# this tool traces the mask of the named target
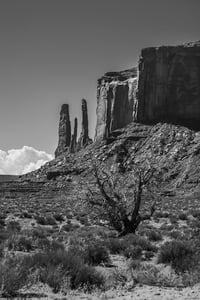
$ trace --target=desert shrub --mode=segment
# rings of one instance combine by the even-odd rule
[[[52,225],[52,226],[57,224],[55,218],[51,216],[47,216],[45,219],[45,225]]]
[[[0,226],[4,227],[6,224],[5,223],[5,219],[1,219],[0,217]]]
[[[45,225],[45,218],[42,216],[36,216],[35,218],[38,224],[43,225]]]
[[[18,258],[14,258],[8,257],[5,260],[0,263],[0,282],[1,292],[3,297],[11,297],[16,296],[18,291],[24,286],[26,282],[28,277],[29,271],[22,263],[22,259]]]
[[[7,225],[7,230],[10,232],[19,232],[21,230],[21,226],[20,226],[19,222],[15,221],[10,221]]]
[[[144,258],[147,260],[150,260],[153,256],[154,258],[155,253],[152,251],[144,251],[143,256],[144,254]]]
[[[163,231],[170,231],[174,229],[174,226],[171,224],[163,224],[160,226],[160,230]]]
[[[191,215],[195,218],[200,218],[200,210],[192,210],[191,213]]]
[[[169,219],[171,223],[172,224],[176,224],[177,222],[177,217],[175,215],[171,215],[170,214]]]
[[[32,234],[32,238],[34,239],[38,239],[41,238],[39,239],[46,238],[45,231],[42,229],[44,228],[38,227],[34,229],[33,228]]]
[[[141,263],[136,265],[136,267],[131,265],[130,268],[131,273],[133,281],[137,283],[148,285],[153,286],[151,285],[162,286],[170,286],[168,287],[176,286],[180,286],[182,283],[182,278],[172,270],[170,270],[167,272],[163,272],[162,269],[157,266],[153,264],[152,264]]]
[[[124,256],[128,258],[132,258],[133,260],[138,259],[141,257],[142,253],[142,249],[141,247],[137,245],[138,246],[130,246],[124,250]]]
[[[0,244],[4,242],[6,241],[4,240],[7,240],[9,236],[9,232],[4,229],[0,230]]]
[[[158,263],[162,263],[171,264],[174,269],[179,272],[179,271],[183,271],[187,270],[190,266],[192,261],[193,251],[190,244],[189,243],[185,241],[185,242],[178,240],[172,240],[174,241],[167,242],[161,246],[158,256]]]
[[[123,241],[122,239],[116,238],[112,238],[105,240],[105,242],[104,242],[106,246],[109,250],[111,254],[119,254],[123,252],[125,250],[126,246]]]
[[[168,218],[169,216],[169,212],[166,212],[156,211],[154,215],[155,218]]]
[[[33,270],[31,271],[38,270],[39,272],[39,280],[44,283],[47,283],[56,293],[60,290],[67,276],[70,280],[70,287],[75,288],[87,286],[88,289],[94,286],[101,286],[103,283],[103,277],[92,267],[85,265],[83,260],[81,256],[77,255],[76,251],[72,250],[67,251],[62,249],[52,250],[48,250],[36,253],[34,255],[24,258],[24,264],[27,268]]]
[[[9,250],[19,251],[28,252],[32,250],[33,250],[33,245],[31,239],[28,238],[24,236],[18,235],[13,235],[15,236],[10,236],[6,243]]]
[[[149,240],[143,237],[138,236],[140,235],[128,234],[130,235],[126,235],[123,239],[123,243],[124,241],[125,245],[140,246],[142,249],[143,250],[156,252],[157,251],[157,247],[152,244]]]
[[[193,228],[197,229],[198,228],[199,230],[200,226],[200,220],[198,219],[194,219],[196,220],[192,220],[190,223],[190,226]]]
[[[187,214],[183,212],[179,214],[178,217],[179,219],[184,221],[188,219],[187,215],[185,215]]]
[[[174,239],[180,239],[182,235],[180,231],[176,230],[172,230],[174,231],[169,232],[169,236]]]
[[[20,216],[22,217],[20,218],[30,218],[31,219],[32,218],[32,214],[31,214],[27,211],[23,211]]]
[[[54,217],[50,216],[45,217],[43,216],[36,216],[35,218],[38,224],[43,225],[56,225],[56,221]]]
[[[147,231],[147,237],[148,237],[150,241],[155,241],[153,242],[160,241],[163,239],[161,233],[157,230],[151,230]]]
[[[95,287],[96,287],[100,288],[104,286],[104,277],[93,267],[85,265],[82,265],[81,268],[78,269],[76,273],[72,275],[71,280],[71,286],[73,289],[80,288],[80,287],[86,289],[86,290],[90,290]]]
[[[56,221],[61,222],[65,220],[65,218],[62,214],[56,213],[52,216],[54,217]]]
[[[79,217],[79,220],[81,224],[86,226],[89,225],[88,217],[86,216],[82,216],[84,217]]]
[[[4,253],[4,247],[1,243],[0,245],[0,261],[3,257]]]
[[[48,250],[50,247],[50,242],[48,238],[46,237],[42,237],[44,238],[38,238],[35,242],[36,247],[41,250]]]
[[[93,243],[89,243],[85,250],[84,257],[86,263],[93,265],[97,265],[102,263],[106,263],[110,262],[109,254],[107,249],[106,247],[101,244],[103,243],[97,242],[91,242]]]
[[[69,232],[73,230],[73,227],[71,223],[67,224],[64,224],[62,227],[62,231],[64,231]]]
[[[39,278],[41,282],[48,284],[53,290],[54,293],[58,293],[61,288],[63,284],[65,273],[60,265],[51,265],[49,266],[41,269],[40,272]]]
[[[67,220],[68,219],[72,219],[74,215],[73,214],[73,213],[69,211],[69,212],[66,213]]]

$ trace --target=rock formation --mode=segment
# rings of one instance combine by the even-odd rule
[[[97,95],[97,120],[95,140],[101,140],[108,137],[115,130],[123,127],[133,121],[148,124],[154,124],[158,122],[165,122],[183,125],[193,129],[200,129],[200,41],[179,46],[166,46],[155,48],[156,47],[142,49],[138,69],[134,68],[123,72],[110,72],[105,74],[102,78],[98,80]]]
[[[113,130],[120,128],[122,128],[128,124],[133,120],[132,113],[133,115],[133,108],[135,104],[136,97],[135,93],[137,84],[137,68],[132,69],[120,72],[112,72],[106,73],[103,77],[98,80],[97,95],[97,123],[96,127],[95,140],[100,140],[108,137]]]
[[[195,43],[191,43],[179,46],[175,46],[154,48],[147,48],[142,50],[139,65],[138,94],[138,106],[135,120],[144,123],[153,124],[157,122],[165,122],[187,126],[193,129],[200,129],[200,42]]]
[[[74,129],[72,137],[71,134],[71,125],[69,113],[69,105],[67,104],[63,104],[61,108],[60,114],[59,131],[59,137],[58,146],[55,152],[55,156],[56,158],[62,154],[63,153],[67,151],[71,153],[74,153],[92,142],[92,139],[89,138],[88,121],[87,101],[84,99],[82,99],[82,128],[79,140],[77,142],[78,120],[79,119],[75,118],[74,123]]]
[[[88,118],[87,101],[84,99],[82,99],[82,128],[80,136],[78,143],[78,147],[79,149],[87,145],[93,141],[89,138],[88,122]]]
[[[59,129],[59,135],[58,146],[55,152],[55,157],[57,157],[69,149],[71,142],[71,125],[69,113],[69,105],[67,104],[63,104],[61,108],[60,114]]]
[[[74,120],[74,131],[72,136],[70,148],[70,152],[72,153],[76,152],[77,144],[77,136],[78,124],[78,120],[76,117]]]

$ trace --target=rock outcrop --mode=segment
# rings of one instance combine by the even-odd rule
[[[108,137],[113,130],[120,128],[122,128],[128,124],[133,121],[133,109],[136,103],[136,97],[135,93],[137,85],[137,68],[132,69],[120,72],[112,72],[106,73],[103,77],[98,80],[97,95],[97,120],[95,136],[95,141],[101,140]]]
[[[82,128],[80,136],[78,143],[78,148],[80,149],[85,146],[92,142],[92,141],[89,137],[88,120],[88,116],[87,101],[84,99],[82,99]]]
[[[58,146],[55,152],[55,157],[57,157],[69,149],[71,142],[71,125],[69,111],[69,105],[67,104],[63,104],[61,108],[60,115],[59,128],[59,130],[58,134],[59,134]]]
[[[138,104],[135,121],[148,124],[154,124],[158,122],[168,122],[168,123],[184,125],[193,129],[200,129],[200,42],[195,43],[191,43],[179,46],[162,47],[154,48],[147,48],[142,50],[139,65],[138,94]]]

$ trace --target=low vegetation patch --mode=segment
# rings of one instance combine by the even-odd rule
[[[187,241],[173,240],[169,242],[167,242],[161,246],[158,256],[158,263],[160,263],[171,264],[174,269],[178,272],[182,272],[189,269],[191,267],[192,259],[194,252],[191,245]]]

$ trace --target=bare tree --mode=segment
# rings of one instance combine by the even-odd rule
[[[151,218],[155,210],[155,200],[151,201],[150,211],[146,214],[141,215],[140,210],[141,210],[142,196],[143,192],[151,181],[154,171],[151,167],[147,172],[135,166],[135,171],[131,171],[126,174],[122,174],[116,169],[107,170],[102,164],[101,167],[94,164],[93,167],[93,173],[95,180],[93,187],[88,187],[87,201],[96,211],[99,217],[107,221],[119,232],[120,236],[135,232],[141,222]],[[150,198],[154,198],[152,194]]]

